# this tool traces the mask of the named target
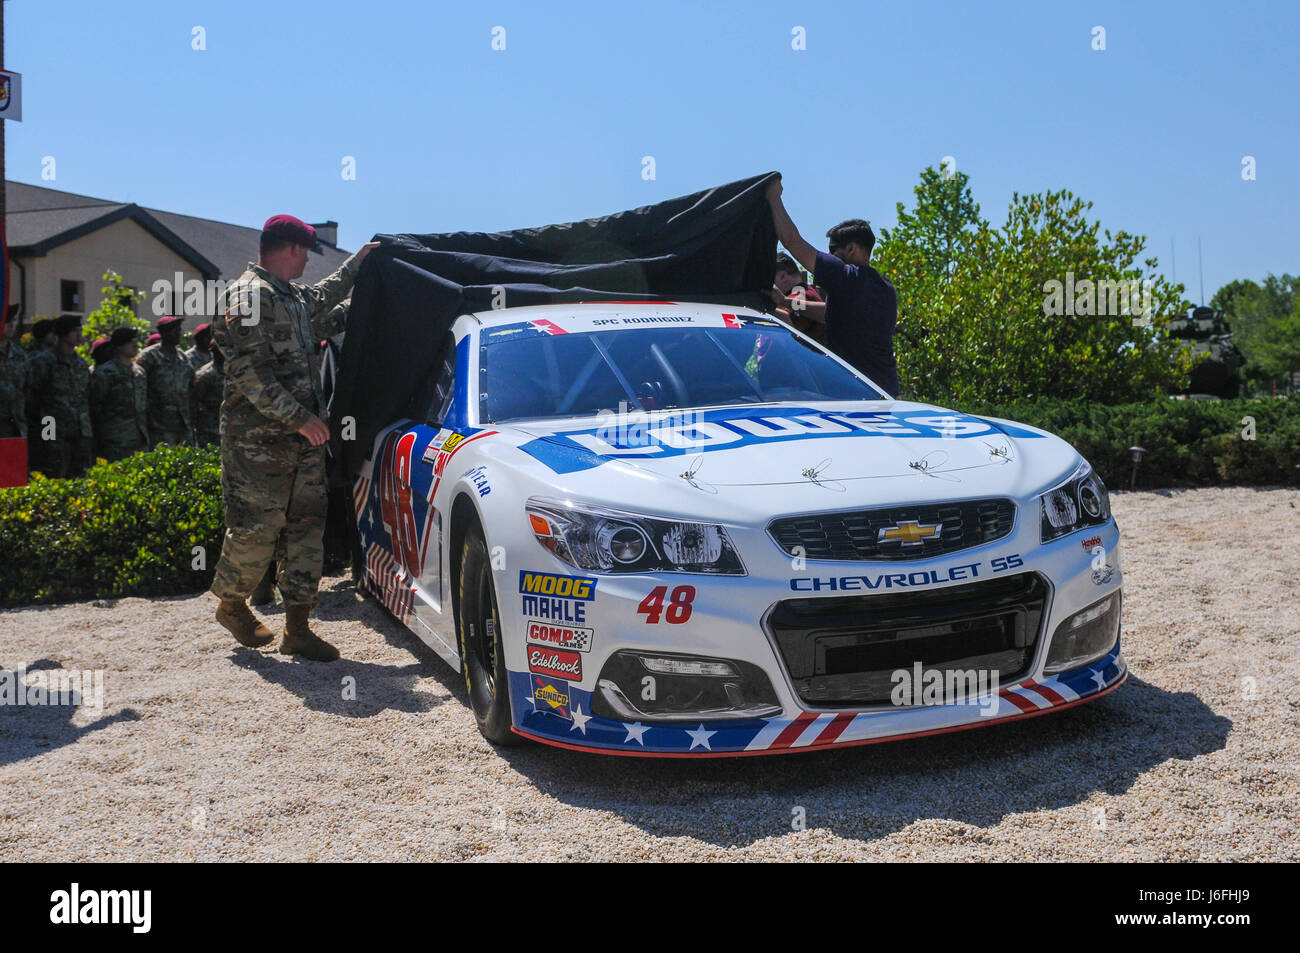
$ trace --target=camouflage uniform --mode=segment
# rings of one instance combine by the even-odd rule
[[[27,435],[26,395],[28,384],[28,362],[25,350],[13,340],[7,341],[0,339],[0,438],[22,437]]]
[[[29,433],[29,443],[34,442],[41,448],[41,460],[35,467],[50,478],[80,476],[89,462],[92,448],[92,429],[89,408],[89,390],[90,370],[86,362],[76,352],[69,354],[56,353],[32,391],[38,419],[48,416],[54,418],[54,440],[45,440],[42,427]]]
[[[210,351],[201,351],[196,345],[183,352],[186,361],[194,371],[196,376],[201,369],[212,361],[212,356]]]
[[[225,378],[224,369],[214,361],[210,361],[197,371],[191,395],[191,415],[197,446],[220,445],[220,420]]]
[[[190,392],[194,378],[194,370],[179,349],[167,349],[160,343],[145,348],[136,359],[136,363],[145,372],[148,388],[148,427],[153,447],[162,444],[192,444],[193,438],[190,416]]]
[[[144,371],[136,365],[125,365],[116,360],[109,360],[95,367],[91,373],[90,389],[92,421],[94,426],[96,453],[110,461],[121,459],[147,448],[149,444],[147,420],[147,384]]]
[[[211,591],[222,600],[244,600],[253,590],[276,553],[277,538],[284,532],[285,550],[277,584],[287,607],[314,605],[323,561],[323,531],[326,514],[325,446],[313,447],[297,430],[325,410],[315,343],[342,331],[345,312],[335,308],[349,293],[360,264],[353,255],[333,275],[312,286],[283,282],[253,263],[228,289],[213,325],[215,341],[225,357],[225,386],[221,414],[222,483],[227,531]],[[257,319],[240,316],[240,302],[256,311]]]
[[[27,353],[27,397],[26,406],[28,418],[28,430],[29,436],[39,428],[40,415],[35,396],[48,379],[53,367],[54,355],[53,351],[44,349],[38,346]]]

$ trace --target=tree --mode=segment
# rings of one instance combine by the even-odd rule
[[[105,284],[101,289],[102,299],[99,307],[88,315],[82,326],[82,343],[78,348],[78,353],[91,364],[90,346],[97,338],[109,336],[116,329],[125,326],[133,328],[146,337],[151,327],[148,321],[137,316],[134,306],[145,299],[145,294],[123,286],[122,277],[111,269],[101,276]]]
[[[1296,325],[1300,296],[1300,277],[1284,274],[1279,277],[1269,273],[1262,284],[1246,279],[1237,279],[1220,288],[1211,299],[1211,306],[1224,310],[1233,333],[1233,340],[1247,360],[1241,374],[1253,390],[1268,391],[1279,382],[1288,381],[1290,373],[1300,370],[1300,338]]]
[[[922,172],[913,212],[898,204],[898,228],[883,233],[876,268],[894,284],[899,296],[898,354],[901,379],[912,397],[938,402],[972,404],[1026,397],[1074,397],[1110,404],[1145,399],[1180,387],[1190,367],[1191,358],[1159,333],[1165,316],[1186,310],[1181,286],[1172,286],[1156,272],[1156,258],[1141,259],[1146,240],[1122,231],[1114,234],[1087,218],[1092,205],[1065,190],[1013,197],[1000,229],[982,218],[963,172],[946,178],[931,168]],[[1146,301],[1118,300],[1113,289],[1142,288],[1145,281]],[[1048,290],[1057,284],[1062,290],[1054,296]]]

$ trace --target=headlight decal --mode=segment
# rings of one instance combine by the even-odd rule
[[[1064,481],[1039,496],[1041,519],[1041,541],[1045,543],[1084,528],[1103,524],[1111,518],[1108,492],[1103,482],[1085,461]]]
[[[733,575],[745,575],[743,564],[725,528],[717,524],[663,519],[564,501],[530,498],[525,507],[531,530],[540,545],[568,564],[587,572],[617,573],[674,572]]]

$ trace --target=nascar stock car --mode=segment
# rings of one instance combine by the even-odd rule
[[[659,302],[529,306],[460,316],[451,326],[422,420],[403,419],[380,431],[352,486],[357,529],[354,561],[363,585],[463,677],[481,734],[498,745],[526,739],[587,751],[644,756],[756,755],[854,745],[994,724],[1069,708],[1118,688],[1128,674],[1119,647],[1121,588],[1118,533],[1104,484],[1069,443],[1032,427],[889,398],[846,363],[772,318],[741,308]]]

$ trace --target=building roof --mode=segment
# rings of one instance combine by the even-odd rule
[[[236,225],[51,189],[12,181],[6,181],[6,232],[11,254],[39,254],[126,217],[132,219],[192,264],[207,277],[236,278],[249,262],[256,259],[260,228]],[[321,252],[311,254],[301,282],[314,283],[334,273],[350,253],[322,241]]]

